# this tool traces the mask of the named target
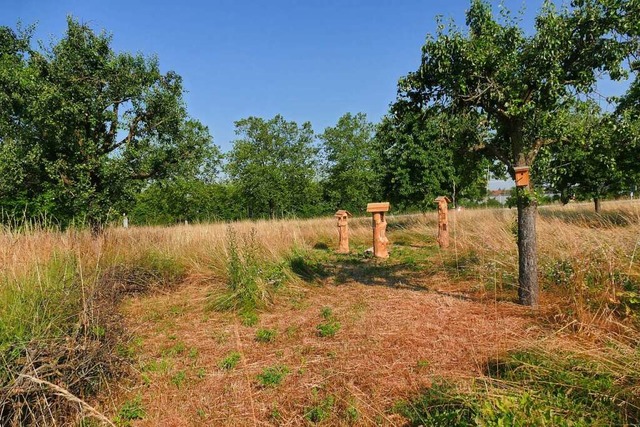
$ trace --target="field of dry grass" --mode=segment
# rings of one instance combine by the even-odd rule
[[[515,240],[515,210],[467,210],[451,213],[452,247],[445,252],[436,248],[436,214],[388,217],[391,258],[382,262],[365,256],[371,233],[369,218],[357,218],[350,222],[352,254],[336,256],[337,233],[333,219],[298,220],[119,229],[110,229],[97,240],[84,231],[6,230],[0,234],[0,348],[2,352],[0,414],[9,426],[25,421],[51,423],[55,416],[45,411],[53,405],[46,385],[32,383],[29,378],[44,379],[77,395],[119,425],[400,425],[416,423],[409,411],[397,409],[441,381],[457,385],[459,391],[473,392],[492,362],[516,351],[535,350],[544,354],[578,354],[620,373],[622,391],[633,394],[639,390],[638,339],[640,292],[640,202],[604,203],[601,216],[591,212],[591,205],[540,207],[538,230],[541,306],[535,310],[516,305],[517,255]],[[37,343],[44,342],[64,348],[63,355],[69,362],[99,361],[109,356],[111,361],[75,380],[78,369],[47,369],[61,356]],[[85,405],[55,403],[71,415],[57,424],[77,423],[78,417],[96,420]],[[639,402],[628,399],[616,406],[632,421]],[[236,305],[220,305],[221,300],[243,299]],[[30,416],[28,405],[41,411]]]

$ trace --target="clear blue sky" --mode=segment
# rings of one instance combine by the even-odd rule
[[[61,39],[66,27],[66,16],[70,14],[98,31],[103,29],[112,33],[114,50],[158,55],[163,70],[174,70],[183,77],[187,104],[191,115],[209,126],[215,142],[226,152],[235,136],[233,122],[251,115],[268,118],[280,113],[288,120],[310,121],[317,133],[334,124],[346,112],[365,112],[371,121],[378,122],[395,98],[397,79],[418,67],[420,59],[420,49],[427,33],[434,32],[436,15],[452,18],[462,26],[469,0],[430,1],[426,0],[223,0],[201,1],[133,0],[0,0],[0,25],[37,24],[36,40]],[[524,26],[530,26],[542,0],[526,1]],[[524,6],[524,0],[504,0],[505,5],[516,12]]]

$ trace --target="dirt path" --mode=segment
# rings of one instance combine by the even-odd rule
[[[189,285],[169,294],[141,297],[130,300],[124,310],[129,329],[136,335],[130,350],[139,360],[140,376],[135,387],[123,393],[120,404],[139,395],[147,415],[134,426],[173,426],[218,425],[232,426],[275,425],[306,425],[310,420],[321,420],[327,425],[403,425],[403,419],[389,411],[399,400],[413,396],[439,378],[469,379],[480,374],[487,359],[517,347],[523,336],[536,336],[539,331],[525,308],[507,303],[482,303],[428,291],[348,282],[343,284],[304,288],[304,295],[288,299],[272,310],[262,313],[256,326],[244,326],[234,315],[204,310],[210,288]],[[257,377],[266,367],[276,367],[287,374],[278,386],[262,386]],[[316,326],[326,321],[321,314],[326,306],[330,321],[341,325],[333,337],[320,337]],[[219,363],[234,351],[242,355],[236,367],[229,370],[222,369]],[[261,328],[276,331],[272,342],[257,342],[256,334]]]

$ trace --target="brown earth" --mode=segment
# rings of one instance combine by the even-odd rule
[[[276,307],[260,314],[258,325],[244,327],[236,315],[205,310],[211,286],[189,285],[167,294],[131,298],[125,305],[126,326],[135,336],[132,346],[139,361],[140,372],[129,387],[112,391],[117,408],[126,400],[140,395],[147,416],[135,426],[197,426],[308,425],[311,408],[326,408],[325,425],[403,425],[405,421],[391,410],[395,403],[413,396],[440,379],[469,381],[482,374],[486,360],[523,345],[523,337],[537,338],[542,332],[528,309],[506,302],[483,302],[423,289],[367,284],[351,281],[343,284],[298,288]],[[265,367],[286,366],[288,373],[279,386],[262,387],[256,377]],[[320,314],[323,307],[329,307],[341,327],[334,337],[320,337],[316,328],[324,320]],[[243,355],[236,369],[224,370],[218,364],[234,350]],[[256,342],[256,331],[264,327],[278,332],[274,341],[265,343]]]

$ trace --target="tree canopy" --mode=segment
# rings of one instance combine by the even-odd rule
[[[366,115],[359,113],[354,115],[348,113],[339,118],[336,126],[326,128],[324,133],[320,135],[325,162],[323,166],[323,182],[324,196],[331,209],[345,209],[355,213],[365,213],[367,203],[375,199],[379,191],[378,178],[374,169],[376,152],[374,145],[374,125],[367,121]]]
[[[304,215],[306,210],[314,207],[309,202],[319,190],[316,178],[316,160],[317,148],[313,145],[314,133],[310,123],[306,122],[301,125],[287,121],[279,114],[270,120],[254,117],[243,119],[236,122],[236,134],[241,137],[233,142],[233,148],[229,154],[226,169],[229,176],[235,183],[243,196],[248,217],[252,218],[268,216],[272,218],[285,215]]]
[[[499,17],[494,16],[490,3],[482,0],[473,0],[466,16],[466,32],[453,24],[446,26],[440,23],[436,35],[429,35],[422,49],[422,61],[418,70],[401,79],[399,83],[399,101],[424,109],[436,107],[447,110],[452,114],[482,113],[486,136],[480,143],[471,139],[467,150],[482,152],[489,160],[502,162],[515,179],[515,167],[530,167],[542,147],[557,142],[553,124],[557,114],[577,93],[591,93],[601,73],[606,71],[613,80],[624,76],[623,62],[637,45],[626,38],[633,29],[632,16],[638,2],[582,0],[573,2],[574,7],[558,10],[552,2],[546,1],[535,22],[534,34],[528,35],[507,9],[502,8]],[[521,303],[537,305],[537,279],[535,227],[536,202],[527,189],[519,189],[518,194],[518,240],[520,269],[519,292]]]
[[[28,210],[33,213],[50,213],[63,220],[85,216],[96,227],[106,219],[107,214],[147,181],[184,173],[195,174],[207,157],[215,157],[217,150],[206,127],[189,117],[183,99],[182,79],[174,72],[161,73],[157,58],[114,52],[111,47],[111,37],[105,33],[97,34],[89,27],[70,18],[65,36],[47,49],[38,51],[29,47],[29,40],[12,37],[10,29],[2,28],[2,38],[9,38],[15,46],[9,53],[2,52],[2,85],[13,84],[19,87],[13,100],[0,99],[0,103],[13,103],[12,116],[3,118],[4,125],[0,125],[0,171],[9,171],[9,178],[0,189],[0,197],[15,208]]]

